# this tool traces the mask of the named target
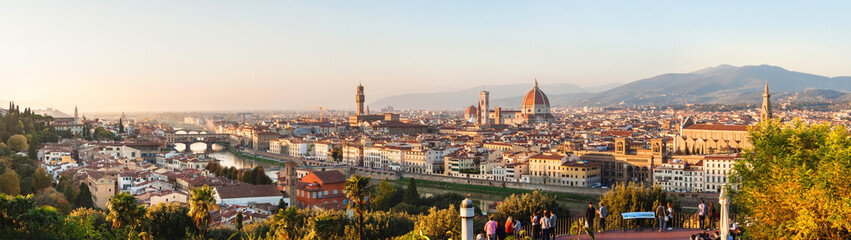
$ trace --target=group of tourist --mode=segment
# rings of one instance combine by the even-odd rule
[[[532,240],[550,240],[555,239],[555,232],[558,216],[553,211],[544,210],[542,214],[534,213],[530,216],[530,222],[531,230],[528,234]],[[517,236],[519,239],[522,229],[521,220],[509,216],[506,221],[502,226],[491,217],[484,227],[484,232],[475,239],[484,240],[499,240],[504,239],[508,236]],[[592,232],[595,227],[593,219],[598,219],[599,223],[599,228],[598,232],[604,231],[606,227],[605,221],[608,214],[606,206],[600,201],[598,210],[593,207],[593,203],[589,202],[584,223],[584,227],[591,229]]]
[[[716,221],[719,217],[715,210],[714,203],[710,202],[708,208],[703,199],[698,206],[699,224],[699,229],[717,229]],[[704,224],[708,218],[708,226]]]
[[[504,225],[502,226],[491,216],[484,227],[484,233],[479,235],[476,239],[487,240],[500,240],[504,239],[508,236],[515,236],[519,237],[522,230],[521,221],[510,216],[507,219]],[[532,240],[550,240],[555,239],[555,230],[557,223],[557,215],[551,211],[544,210],[542,214],[539,217],[538,213],[533,213],[530,217],[530,221],[532,230],[529,234]]]
[[[606,224],[605,220],[608,215],[607,213],[607,209],[603,202],[599,202],[599,209],[594,209],[592,202],[589,202],[586,210],[585,215],[584,227],[591,229],[591,231],[594,231],[594,226],[593,221],[596,217],[598,219],[599,227],[596,232],[601,232],[606,230]]]
[[[690,237],[691,240],[725,240],[721,238],[721,233],[717,230],[705,229],[699,233],[695,234]],[[743,231],[734,220],[732,217],[728,218],[730,223],[729,226],[728,236],[726,240],[733,240],[743,235]]]
[[[674,210],[669,202],[667,205],[660,204],[657,208],[655,212],[657,218],[659,223],[659,231],[662,232],[673,229],[674,224],[673,223]],[[667,224],[670,222],[672,224]]]

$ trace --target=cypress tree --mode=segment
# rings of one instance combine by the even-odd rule
[[[403,202],[407,203],[413,206],[418,206],[419,196],[417,189],[415,180],[412,178],[410,178],[409,181],[407,188],[403,197]]]

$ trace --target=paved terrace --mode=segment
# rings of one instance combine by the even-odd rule
[[[693,229],[679,229],[663,232],[659,232],[655,230],[646,229],[642,231],[619,231],[621,230],[614,231],[610,231],[603,233],[599,233],[595,235],[597,240],[673,240],[680,240],[689,239],[690,236],[699,232],[701,230]],[[555,239],[558,240],[576,239],[576,236],[560,236]],[[591,238],[583,234],[580,239],[585,239],[590,240]]]

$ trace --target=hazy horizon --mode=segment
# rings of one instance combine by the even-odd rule
[[[585,87],[629,82],[666,73],[690,72],[723,64],[739,66],[766,64],[830,77],[851,75],[847,68],[851,63],[851,33],[842,30],[851,18],[845,11],[851,2],[674,2],[570,2],[558,1],[524,2],[490,1],[366,2],[334,1],[310,2],[147,1],[141,2],[89,1],[27,1],[6,3],[0,12],[0,76],[5,84],[0,90],[0,100],[41,103],[71,114],[76,104],[84,112],[120,112],[296,110],[313,105],[345,110],[354,109],[354,90],[359,81],[366,85],[367,103],[396,94],[451,91],[486,85],[529,83],[536,77],[542,85],[570,82]]]

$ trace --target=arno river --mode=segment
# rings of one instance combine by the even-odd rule
[[[195,143],[190,146],[190,151],[195,154],[206,154],[207,156],[215,158],[221,161],[220,164],[223,166],[229,167],[233,166],[239,169],[246,168],[252,168],[258,166],[260,166],[266,169],[281,167],[283,164],[276,164],[265,162],[261,162],[250,159],[245,159],[228,152],[224,146],[217,144],[213,144],[212,150],[208,150],[205,143]],[[267,170],[266,173],[273,181],[277,181],[277,175],[278,171]],[[174,148],[180,152],[187,152],[184,144],[177,143]]]

